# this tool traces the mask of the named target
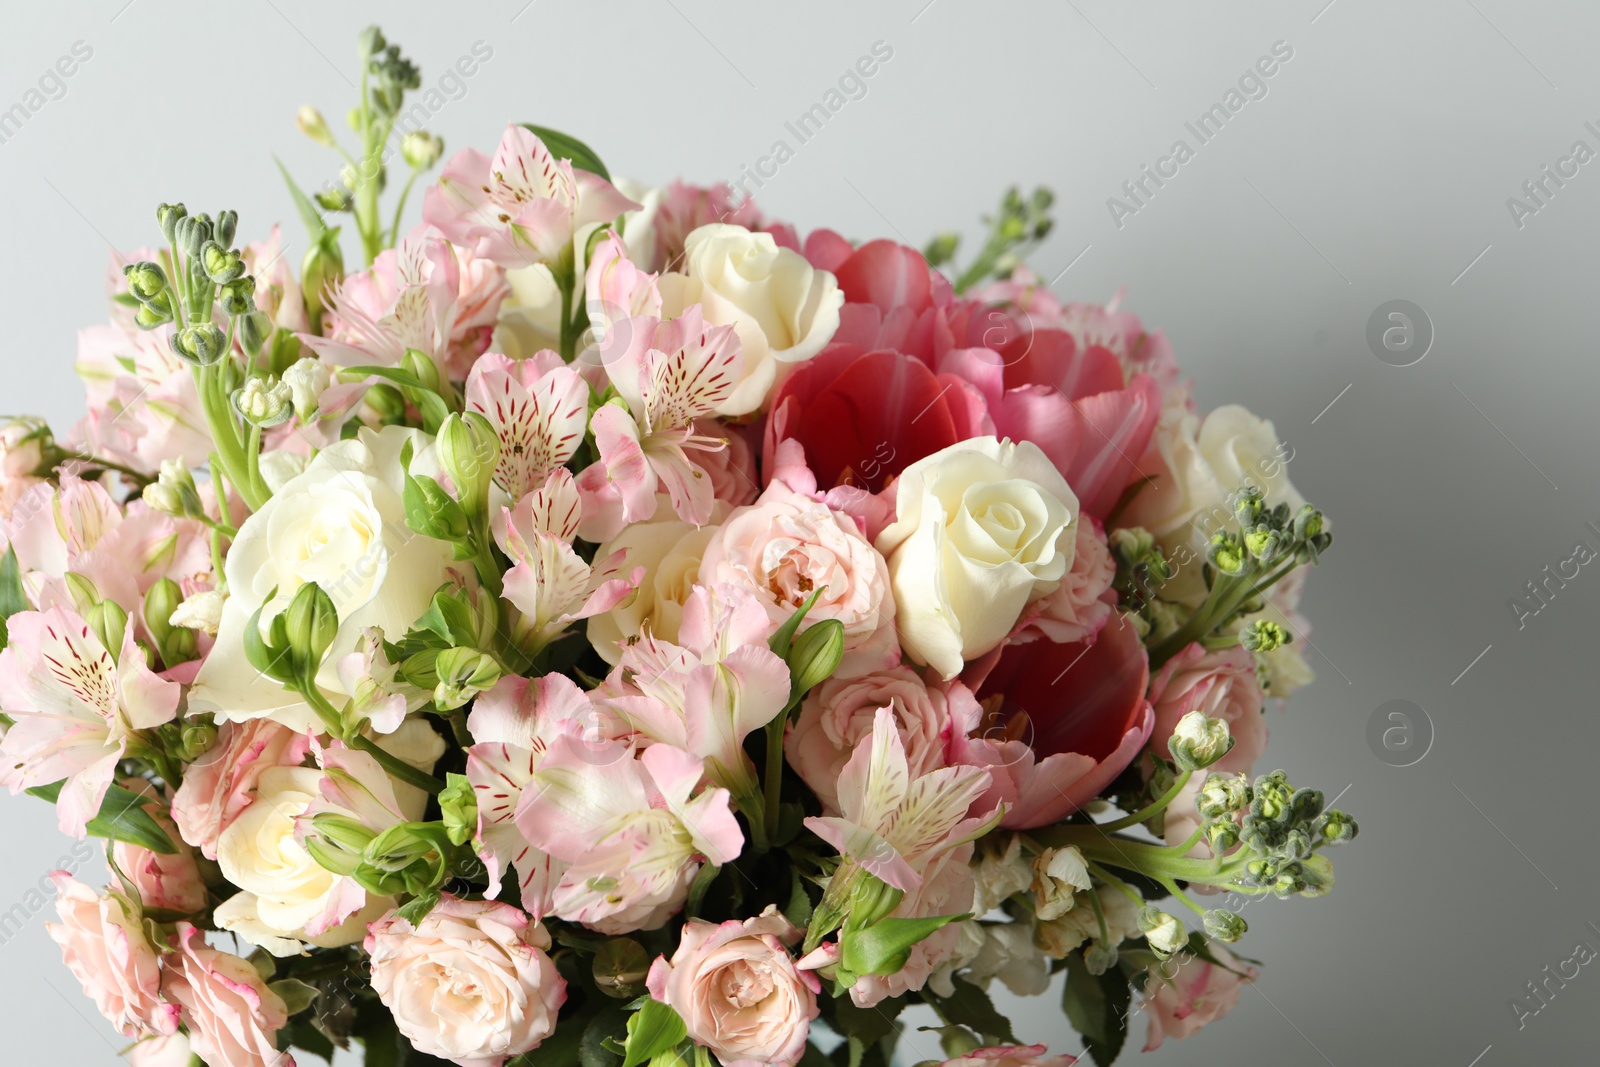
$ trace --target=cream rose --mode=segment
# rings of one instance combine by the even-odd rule
[[[728,583],[749,590],[764,606],[775,630],[815,591],[822,590],[802,626],[836,618],[844,627],[844,656],[835,675],[847,678],[886,668],[900,661],[894,628],[895,600],[890,591],[888,566],[853,518],[775,480],[752,505],[734,510],[706,544],[698,581],[709,588]]]
[[[1205,596],[1201,567],[1211,535],[1219,530],[1238,528],[1233,516],[1235,494],[1244,485],[1261,487],[1270,506],[1286,503],[1295,510],[1305,501],[1288,478],[1287,465],[1294,452],[1280,441],[1273,425],[1238,405],[1219,406],[1202,420],[1184,405],[1170,405],[1163,413],[1141,467],[1154,475],[1123,512],[1119,525],[1144,527],[1154,534],[1174,566],[1175,575],[1162,594],[1188,602]]]
[[[700,304],[707,325],[733,325],[741,342],[741,358],[731,372],[737,383],[716,412],[724,416],[744,415],[759,409],[788,366],[813,358],[837,332],[844,295],[831,273],[813,268],[800,253],[778,246],[770,234],[754,233],[738,225],[717,223],[698,227],[687,236],[681,273],[665,273],[659,280],[665,314],[675,317],[692,304]]]
[[[393,1015],[397,1027],[418,1051],[469,1067],[497,1067],[507,1058],[535,1049],[555,1028],[558,1012],[566,997],[566,985],[547,954],[552,942],[544,927],[513,906],[491,901],[467,901],[446,894],[416,926],[395,914],[372,923],[364,945],[371,957],[372,988]]]
[[[711,1050],[725,1067],[759,1067],[796,1064],[805,1051],[810,1022],[820,1013],[816,998],[821,986],[814,974],[798,970],[787,946],[796,941],[801,933],[770,905],[760,916],[714,924],[691,920],[684,925],[679,945],[671,960],[658,956],[646,980],[652,997],[672,1007],[682,1017],[691,1040]]]
[[[415,430],[389,427],[329,446],[242,524],[225,561],[229,595],[222,608],[217,639],[188,696],[191,711],[213,711],[221,722],[270,717],[298,731],[323,727],[307,703],[249,665],[242,638],[253,613],[260,609],[263,627],[288,604],[302,584],[315,581],[332,600],[341,625],[318,680],[336,706],[342,704],[336,668],[340,654],[352,650],[366,627],[374,626],[398,640],[425,611],[435,590],[445,581],[453,556],[451,544],[412,533],[406,525],[399,453],[408,440],[414,445],[413,472],[425,472],[434,466],[432,438]]]
[[[1036,445],[979,437],[955,444],[908,466],[896,483],[896,518],[878,537],[876,547],[888,561],[902,647],[910,657],[935,669],[948,680],[960,672],[965,662],[992,650],[1009,634],[1028,602],[1053,590],[1070,570],[1074,555],[1077,500],[1064,478]]]

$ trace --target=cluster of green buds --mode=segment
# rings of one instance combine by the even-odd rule
[[[1253,652],[1269,653],[1290,644],[1293,636],[1284,626],[1270,620],[1257,618],[1241,629],[1239,635],[1239,643],[1247,650]]]
[[[451,877],[457,850],[443,822],[403,822],[375,832],[357,819],[336,811],[313,815],[304,845],[319,865],[332,872],[352,878],[365,889],[378,895],[425,897],[433,893]]]
[[[236,211],[224,210],[214,218],[206,213],[190,215],[183,204],[160,204],[156,217],[168,245],[159,262],[146,259],[123,267],[131,299],[137,303],[135,319],[140,328],[151,329],[172,322],[175,327],[170,345],[176,355],[195,366],[209,366],[227,352],[229,338],[214,322],[213,308],[219,304],[248,354],[254,357],[270,332],[270,322],[262,322],[254,301],[255,280],[245,272],[243,256],[233,245],[238,219]]]
[[[1156,598],[1157,592],[1173,575],[1172,568],[1152,535],[1142,527],[1129,527],[1112,530],[1107,541],[1117,568],[1113,584],[1119,596],[1119,605],[1125,612],[1136,613],[1144,611]]]
[[[143,612],[146,628],[165,667],[170,668],[198,657],[198,633],[192,628],[172,625],[170,619],[185,599],[181,587],[170,578],[161,578],[146,592],[143,603]]]
[[[981,219],[990,229],[990,234],[974,262],[955,279],[953,286],[958,293],[991,278],[1007,278],[1022,264],[1026,257],[1054,228],[1050,213],[1055,197],[1048,188],[1038,187],[1026,198],[1018,187],[1011,187],[1005,192],[997,214]],[[924,255],[931,266],[940,267],[953,260],[959,245],[959,236],[954,233],[940,233],[924,248]]]
[[[1239,844],[1247,851],[1239,886],[1269,891],[1281,898],[1296,894],[1313,897],[1325,894],[1333,883],[1331,863],[1317,851],[1354,839],[1358,826],[1349,815],[1337,809],[1326,809],[1323,792],[1309,788],[1294,789],[1282,770],[1257,777],[1252,784],[1242,777],[1210,776],[1197,799],[1197,809],[1207,820],[1203,831],[1214,852],[1219,855]]]

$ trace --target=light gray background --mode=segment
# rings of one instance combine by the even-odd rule
[[[1263,977],[1227,1022],[1152,1055],[1153,1063],[1226,1064],[1261,1055],[1296,1063],[1558,1064],[1588,1062],[1600,976],[1591,965],[1519,1032],[1507,1001],[1583,940],[1600,949],[1592,802],[1598,574],[1585,570],[1520,631],[1507,602],[1598,524],[1594,240],[1600,229],[1600,163],[1590,164],[1519,230],[1505,200],[1568,150],[1600,112],[1600,74],[1592,61],[1600,10],[1583,3],[1488,0],[971,4],[949,0],[773,7],[679,0],[598,7],[509,0],[492,4],[383,4],[382,27],[421,63],[428,84],[481,38],[495,54],[433,122],[450,147],[492,148],[506,120],[534,120],[581,135],[622,175],[713,181],[752,163],[878,39],[893,45],[894,59],[758,195],[765,209],[800,224],[921,243],[934,231],[973,223],[1009,182],[1053,186],[1059,226],[1035,260],[1061,296],[1104,300],[1125,284],[1128,305],[1169,334],[1206,407],[1236,400],[1277,422],[1299,488],[1335,518],[1339,542],[1307,592],[1319,681],[1272,717],[1270,761],[1325,789],[1363,821],[1360,842],[1336,854],[1338,886],[1329,899],[1253,906],[1244,951],[1267,961]],[[0,151],[6,242],[0,268],[5,408],[41,412],[63,429],[80,414],[74,331],[105,317],[99,290],[108,247],[148,243],[158,200],[239,210],[245,238],[282,219],[298,260],[305,238],[270,161],[276,151],[308,185],[330,173],[330,155],[294,132],[295,106],[315,101],[336,124],[352,100],[354,6],[277,0],[246,6],[107,0],[16,8],[0,43],[0,108],[16,100],[78,39],[94,56]],[[4,1062],[112,1064],[119,1041],[82,998],[38,924],[0,945]],[[1120,230],[1104,204],[1280,39],[1295,50],[1269,87]],[[7,854],[0,868],[2,912],[67,851],[43,805],[4,799]],[[1438,334],[1426,359],[1406,369],[1380,363],[1363,340],[1369,314],[1394,297],[1421,304]],[[1369,715],[1393,698],[1421,705],[1437,731],[1426,759],[1400,770],[1376,758],[1365,737]],[[1054,997],[1008,1004],[1024,1036],[1075,1049]],[[911,1035],[912,1053],[935,1054],[929,1035]]]

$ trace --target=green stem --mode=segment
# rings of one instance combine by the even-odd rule
[[[415,768],[389,753],[359,732],[359,725],[347,726],[342,715],[324,698],[313,681],[299,688],[299,692],[320,718],[330,734],[344,741],[348,746],[368,753],[394,778],[422,789],[431,794],[439,794],[445,787],[445,783]]]
[[[1089,862],[1135,871],[1154,878],[1168,877],[1185,882],[1229,887],[1244,870],[1250,854],[1248,849],[1227,857],[1195,858],[1186,856],[1184,850],[1128,838],[1106,836],[1098,825],[1068,824],[1030,832],[1030,836],[1041,843],[1053,847],[1076,846]]]
[[[153,482],[156,478],[128,466],[85,453],[73,451],[64,451],[61,455],[61,459],[78,461],[97,467],[118,472],[127,476],[135,481],[142,487]]]
[[[1185,771],[1177,777],[1173,785],[1159,798],[1146,807],[1132,814],[1109,823],[1099,824],[1099,829],[1107,833],[1111,833],[1137,825],[1152,817],[1170,804],[1193,776],[1194,771]]]
[[[1088,867],[1090,873],[1099,878],[1109,886],[1118,890],[1126,896],[1136,905],[1142,907],[1147,903],[1138,892],[1121,879],[1115,876],[1098,864],[1090,863]]]
[[[413,169],[401,191],[389,233],[389,244],[393,246],[398,244],[399,236],[399,228],[409,194],[421,171]]]

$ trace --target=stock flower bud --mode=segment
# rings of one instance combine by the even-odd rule
[[[290,390],[295,414],[303,423],[309,422],[318,411],[321,396],[331,385],[331,373],[328,367],[317,358],[305,357],[298,360],[283,372],[281,380]]]
[[[1116,965],[1119,955],[1118,946],[1096,940],[1092,942],[1083,952],[1085,967],[1089,974],[1096,976],[1103,975]]]
[[[141,301],[149,301],[161,294],[167,287],[168,282],[165,272],[159,264],[151,261],[142,261],[124,266],[124,274],[128,281],[131,293]]]
[[[1240,632],[1240,644],[1249,651],[1266,653],[1274,651],[1292,642],[1292,636],[1286,628],[1279,624],[1265,619],[1255,619]]]
[[[199,256],[202,267],[211,281],[219,285],[225,285],[241,277],[245,271],[241,255],[236,251],[232,251],[213,238],[202,245]]]
[[[443,154],[444,146],[442,138],[423,130],[415,130],[402,137],[401,146],[402,156],[414,170],[425,170],[433,166]]]
[[[1207,934],[1214,939],[1226,942],[1238,942],[1249,928],[1246,922],[1239,914],[1219,909],[1210,909],[1203,914],[1203,923]]]
[[[158,479],[146,485],[142,492],[143,499],[153,510],[176,517],[189,518],[200,518],[204,516],[204,509],[191,472],[180,459],[166,459],[161,462]]]
[[[228,208],[219,212],[215,226],[215,238],[225,248],[231,246],[237,229],[238,213]]]
[[[1046,848],[1034,860],[1032,885],[1035,915],[1041,921],[1050,921],[1059,918],[1074,908],[1077,891],[1089,891],[1092,885],[1081,851],[1071,846],[1060,849]]]
[[[295,122],[299,131],[314,141],[326,147],[335,147],[336,141],[323,116],[318,109],[310,105],[303,105],[297,110]]]
[[[1310,503],[1302,505],[1296,514],[1293,523],[1293,535],[1297,541],[1305,541],[1316,537],[1322,532],[1324,521],[1322,513],[1315,508]]]
[[[1358,824],[1346,813],[1337,809],[1330,809],[1317,819],[1315,826],[1317,831],[1321,834],[1324,844],[1331,846],[1351,840],[1358,834]]]
[[[1251,799],[1251,792],[1248,780],[1242,775],[1230,776],[1213,774],[1208,777],[1196,799],[1196,807],[1201,815],[1210,818],[1232,814],[1247,808]]]
[[[242,349],[253,360],[258,356],[274,330],[271,319],[263,312],[255,309],[252,301],[251,308],[240,315],[237,321],[238,333]]]
[[[1214,855],[1221,855],[1232,849],[1240,843],[1240,834],[1238,825],[1230,818],[1223,817],[1215,819],[1205,826],[1205,840]]]
[[[180,220],[188,215],[186,209],[182,203],[174,204],[160,203],[157,209],[157,221],[168,244],[177,244],[176,228]]]
[[[488,420],[476,412],[449,415],[441,426],[436,439],[440,465],[449,476],[456,489],[458,502],[469,515],[479,513],[486,505],[490,481],[500,456],[500,445],[498,437]]]
[[[212,323],[201,323],[188,326],[174,332],[171,339],[171,347],[178,357],[192,364],[206,366],[213,364],[223,355],[227,344],[227,339],[221,330]]]
[[[1254,557],[1263,562],[1270,562],[1280,554],[1283,545],[1278,532],[1264,525],[1258,525],[1248,529],[1243,538],[1243,543],[1247,551]]]
[[[213,237],[213,224],[209,215],[202,213],[196,215],[180,217],[176,225],[176,237],[179,248],[187,255],[193,257],[200,256],[205,245]]]
[[[1147,906],[1140,909],[1137,919],[1139,928],[1144,934],[1152,951],[1163,958],[1185,947],[1188,942],[1188,930],[1176,917],[1157,908]]]
[[[1248,529],[1257,524],[1264,511],[1264,491],[1257,485],[1244,485],[1237,492],[1234,505],[1235,518],[1241,528]]]
[[[337,212],[352,211],[354,204],[354,199],[349,190],[341,185],[337,185],[318,190],[312,194],[318,205],[328,212]]]
[[[1248,560],[1245,550],[1239,539],[1224,531],[1219,531],[1213,535],[1207,549],[1207,557],[1212,566],[1222,573],[1231,576],[1237,576],[1245,570]]]
[[[232,405],[238,414],[249,423],[265,428],[278,425],[288,420],[293,411],[291,390],[289,386],[275,379],[252,377],[245,382],[244,386],[233,393],[231,399]]]
[[[135,313],[135,323],[140,329],[149,330],[174,320],[174,315],[168,293],[163,293],[148,303],[141,304]]]
[[[1227,754],[1234,744],[1226,720],[1210,718],[1197,709],[1186,714],[1179,720],[1168,743],[1168,747],[1178,768],[1184,771],[1194,771],[1209,766]]]
[[[225,313],[231,317],[238,317],[246,315],[256,310],[254,297],[255,289],[255,281],[253,277],[246,275],[221,285],[218,295],[219,301]],[[265,338],[258,337],[255,348],[259,351],[260,341]]]

